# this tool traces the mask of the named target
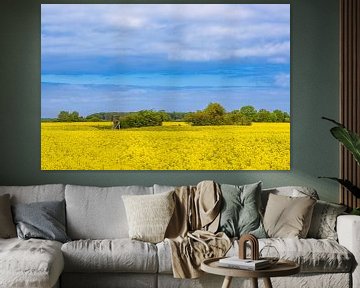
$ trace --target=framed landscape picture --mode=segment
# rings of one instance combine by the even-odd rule
[[[41,170],[290,170],[290,4],[41,4]]]

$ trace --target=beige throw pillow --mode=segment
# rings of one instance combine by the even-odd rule
[[[7,194],[0,196],[0,238],[12,238],[17,236],[16,231],[15,225],[13,221],[11,210],[10,198],[11,197]]]
[[[174,191],[152,195],[126,195],[122,196],[126,212],[129,229],[129,238],[154,243],[161,242],[164,238],[167,227],[174,211],[175,203],[173,196]]]
[[[288,238],[292,238],[297,237],[302,238],[306,238],[309,228],[314,207],[316,200],[310,197],[292,197],[270,194],[266,208],[263,223],[266,231],[269,237]]]

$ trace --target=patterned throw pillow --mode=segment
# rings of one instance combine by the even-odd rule
[[[174,191],[152,195],[126,195],[122,196],[126,212],[129,229],[129,238],[154,243],[161,242],[164,238],[165,233],[175,207],[175,202],[173,196]]]
[[[224,184],[221,185],[222,197],[222,207],[220,217],[220,223],[218,231],[225,232],[230,237],[239,237],[244,234],[250,233],[259,238],[266,238],[266,234],[262,224],[260,213],[260,204],[261,182],[240,186]]]
[[[338,216],[344,213],[347,208],[343,205],[336,204],[318,200],[315,205],[312,217],[310,228],[308,234],[308,238],[323,239],[328,239],[337,240],[336,224],[336,220]]]
[[[264,218],[264,227],[269,237],[280,238],[292,238],[297,237],[302,238],[306,238],[310,225],[313,210],[316,200],[308,196],[304,197],[292,197],[270,194],[266,208]]]

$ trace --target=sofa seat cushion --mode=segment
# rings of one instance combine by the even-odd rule
[[[278,251],[280,255],[280,258],[294,261],[300,265],[302,273],[323,273],[332,272],[336,273],[345,272],[350,272],[354,264],[353,255],[344,247],[334,240],[326,239],[308,239],[286,238],[270,238],[266,239],[259,239],[259,246],[260,250],[266,245],[274,246]],[[165,241],[157,244],[159,264],[159,273],[166,274],[172,274],[171,255],[171,249],[168,243]],[[233,256],[238,255],[238,243],[236,240],[227,254],[227,256]]]
[[[24,240],[16,238],[9,239],[0,239],[0,287],[35,287],[39,288],[44,287],[50,287],[54,286],[63,270],[64,262],[61,250],[61,243],[54,241],[36,239]]]
[[[305,239],[293,238],[268,238],[268,239],[259,239],[259,248],[260,250],[266,245],[275,247],[279,254],[280,258],[296,262],[300,265],[302,273],[323,273],[332,272],[336,273],[345,272],[350,272],[354,264],[354,259],[352,254],[343,246],[342,246],[336,241],[328,239],[315,239],[309,238]],[[236,242],[228,253],[229,256],[237,255],[238,246]],[[268,255],[272,257],[276,255]]]
[[[88,240],[80,240],[68,242],[63,245],[61,249],[63,253],[65,262],[65,272],[121,272],[144,273],[156,273],[158,267],[156,246],[153,244],[124,238],[122,239]]]

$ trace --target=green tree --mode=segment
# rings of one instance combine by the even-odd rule
[[[169,114],[165,111],[163,110],[161,110],[156,113],[158,113],[160,117],[162,122],[169,121],[171,120],[171,118]]]
[[[290,115],[286,112],[284,112],[284,122],[290,122]]]
[[[83,117],[81,117],[77,111],[70,112],[66,111],[61,111],[58,115],[57,120],[60,122],[75,122],[84,121]]]
[[[272,112],[273,116],[272,114],[274,121],[275,122],[285,122],[285,113],[282,111],[278,109],[277,109]]]
[[[267,111],[269,110],[264,109],[260,109],[257,114],[256,117],[256,121],[259,122],[272,122],[272,116],[271,112]]]
[[[196,111],[198,112],[190,113],[186,114],[184,117],[184,121],[193,123],[192,124],[192,125],[197,126],[204,126],[211,125],[211,121],[209,116],[203,111]]]
[[[70,118],[70,113],[66,111],[60,111],[60,112],[57,117],[58,121],[63,122],[67,122],[71,121]]]
[[[186,114],[184,117],[184,121],[189,122],[190,122],[195,126],[221,125],[222,125],[226,124],[224,116],[226,115],[226,111],[223,106],[222,106],[218,103],[211,103],[203,110]]]
[[[70,116],[70,121],[73,122],[77,122],[81,121],[81,118],[78,112],[76,111],[72,111],[74,112],[70,113],[69,118]]]
[[[257,113],[257,111],[253,106],[249,105],[245,106],[244,106],[240,108],[240,112],[250,120],[250,121],[254,121],[256,117]]]
[[[224,107],[218,103],[211,103],[202,111],[211,117],[213,118],[218,117],[219,117],[223,116],[226,112],[226,111]]]
[[[243,114],[238,110],[236,110],[229,113],[228,113],[224,116],[225,122],[225,124],[230,125],[251,125],[252,123],[252,122],[248,117]]]
[[[98,122],[102,120],[100,118],[96,116],[91,116],[93,117],[86,117],[86,121],[91,122]]]
[[[131,113],[127,115],[120,118],[120,124],[121,128],[133,128],[151,126],[161,126],[163,121],[167,121],[170,119],[168,114],[166,112],[162,111],[144,110],[142,110],[137,112]]]

